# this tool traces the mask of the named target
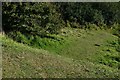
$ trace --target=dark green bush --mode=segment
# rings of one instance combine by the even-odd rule
[[[67,21],[79,23],[81,25],[85,25],[87,23],[95,24],[99,26],[101,26],[105,24],[108,25],[113,25],[115,23],[120,23],[120,21],[118,17],[120,16],[120,10],[119,3],[108,3],[110,2],[106,3],[74,3],[76,2],[72,3],[71,2],[67,3],[55,3],[60,6],[61,7],[59,7],[62,14],[64,20]],[[107,26],[108,28],[111,26]]]
[[[5,32],[16,31],[22,32],[22,34],[26,34],[27,32],[27,34],[36,35],[45,35],[47,33],[56,33],[58,32],[60,28],[64,27],[64,26],[60,13],[59,14],[56,10],[56,6],[51,3],[38,3],[40,2],[34,3],[27,2],[23,3],[17,2],[18,3],[12,2],[13,3],[8,2],[10,3],[5,2],[4,4],[3,2],[3,10],[2,8],[3,16],[3,30],[4,28]]]
[[[119,5],[120,3],[119,2],[115,3],[116,2],[112,3],[109,2],[105,3],[90,3],[92,4],[92,8],[97,10],[100,11],[100,15],[101,13],[104,19],[104,24],[111,25],[113,25],[115,23],[120,23],[119,20],[118,16],[119,17],[120,16],[119,12],[120,14],[120,9]]]

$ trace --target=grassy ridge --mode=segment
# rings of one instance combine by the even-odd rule
[[[40,48],[43,48],[41,49],[33,48],[21,43],[14,42],[14,41],[8,38],[1,36],[0,37],[0,41],[2,41],[3,61],[3,77],[10,78],[10,77],[14,78],[17,77],[17,78],[21,77],[27,78],[29,77],[36,78],[40,77],[45,78],[51,77],[52,78],[73,77],[90,78],[103,78],[107,77],[111,78],[118,77],[118,68],[119,60],[115,60],[116,64],[111,58],[109,58],[103,57],[107,54],[109,54],[109,56],[107,57],[111,56],[116,58],[117,57],[119,52],[116,51],[117,41],[118,38],[117,37],[105,32],[106,31],[89,31],[70,29],[69,30],[65,29],[62,34],[57,35],[64,38],[63,44],[59,44],[60,42],[61,41],[57,42],[57,41],[51,45],[51,44],[52,43],[46,40],[46,44],[47,44],[47,42],[50,44],[50,46],[46,45],[42,44],[45,46]],[[112,44],[112,48],[109,43],[109,42],[113,44],[115,42],[116,42],[114,47]],[[115,63],[111,65],[113,66],[108,66],[110,65],[107,63]],[[54,44],[58,43],[57,46]],[[40,41],[45,41],[44,39]],[[109,62],[105,62],[106,60]],[[98,59],[99,57],[100,59],[100,60]],[[104,62],[100,62],[101,61],[102,61]]]

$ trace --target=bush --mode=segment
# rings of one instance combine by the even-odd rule
[[[103,26],[104,24],[108,25],[107,28],[111,28],[110,27],[109,25],[113,25],[115,23],[120,23],[120,19],[118,18],[120,15],[120,10],[119,3],[74,3],[76,2],[72,3],[71,2],[67,3],[57,3],[55,4],[59,5],[60,10],[62,14],[64,20],[67,21],[78,23],[81,25],[85,25],[87,23],[95,24],[99,26]]]
[[[64,27],[64,22],[62,21],[61,14],[56,11],[56,6],[51,3],[29,3],[31,2],[27,3],[28,2],[20,3],[21,2],[15,3],[14,2],[10,3],[4,2],[3,5],[3,9],[2,9],[4,19],[3,17],[3,28],[7,34],[7,32],[15,31],[18,31],[22,33],[23,34],[28,34],[41,36],[39,35],[46,35],[48,33],[58,33],[61,28]]]
[[[120,24],[116,24],[112,25],[112,33],[117,36],[120,37]]]
[[[9,32],[9,35],[8,36],[14,40],[21,43],[30,45],[30,42],[27,36],[29,35],[25,35],[20,32]]]

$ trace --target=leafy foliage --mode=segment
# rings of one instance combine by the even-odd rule
[[[35,36],[45,37],[49,34],[55,34],[59,33],[60,30],[66,26],[67,27],[79,28],[88,29],[94,29],[96,30],[101,29],[105,29],[112,28],[114,34],[118,36],[120,31],[119,28],[120,28],[119,26],[120,21],[118,17],[120,16],[120,9],[119,5],[120,3],[69,3],[71,2],[65,3],[42,3],[36,2],[38,3],[30,2],[21,2],[17,3],[13,2],[12,3],[8,2],[4,2],[3,5],[2,13],[3,19],[3,28],[6,34],[15,40],[19,42],[24,42],[28,44],[30,44],[27,40],[25,41],[21,41],[22,39],[30,35]],[[118,24],[118,25],[114,25],[114,24]],[[19,35],[20,39],[18,37]]]
[[[51,4],[52,3],[3,3],[3,18],[4,16],[3,21],[3,28],[5,31],[6,32],[15,31],[19,31],[23,33],[24,34],[38,35],[45,35],[47,33],[56,33],[58,32],[60,28],[64,26],[61,19],[60,14],[55,10],[56,6]]]
[[[40,3],[22,2],[24,3],[18,2],[20,3],[11,2],[13,3],[9,3],[5,2],[7,3],[3,3],[3,29],[7,32],[15,30],[19,31],[23,33],[28,33],[34,35],[43,35],[47,33],[57,33],[59,30],[60,29],[65,26],[65,22],[67,24],[68,20],[71,24],[71,27],[80,27],[80,25],[84,25],[87,23],[95,24],[99,26],[103,25],[104,24],[111,25],[115,23],[120,23],[120,21],[118,17],[120,16],[120,10],[119,3],[69,3]],[[110,27],[109,25],[108,27]]]

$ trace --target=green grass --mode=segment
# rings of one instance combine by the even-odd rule
[[[89,30],[85,31],[87,30],[70,29],[65,29],[64,32],[64,34],[60,34],[54,37],[61,36],[62,36],[63,40],[57,41],[53,41],[49,39],[46,38],[46,39],[47,40],[43,39],[40,41],[38,42],[46,43],[41,46],[45,46],[40,48],[42,48],[51,52],[51,53],[58,54],[62,56],[63,56],[77,60],[86,60],[90,61],[94,63],[98,63],[99,65],[99,63],[110,66],[110,67],[114,67],[118,68],[119,67],[118,64],[120,64],[119,57],[119,52],[117,50],[118,45],[119,47],[118,38],[118,37],[111,34],[103,30],[93,31],[95,30]],[[49,44],[50,44],[52,45],[49,46]],[[48,45],[44,45],[47,44],[48,44]],[[105,56],[107,55],[108,57]]]
[[[119,57],[119,53],[116,49],[117,45],[118,47],[119,45],[117,41],[118,37],[106,32],[106,31],[101,30],[97,31],[82,30],[76,29],[65,29],[64,28],[63,33],[56,35],[51,35],[49,36],[54,36],[58,40],[54,39],[44,38],[39,38],[38,42],[41,41],[40,46],[30,46],[20,43],[18,43],[4,36],[0,36],[0,41],[2,42],[3,68],[3,77],[6,78],[18,78],[22,77],[27,78],[33,77],[31,78],[36,78],[40,77],[45,78],[59,78],[72,77],[91,78],[118,78],[119,71],[118,66],[119,68],[118,64],[120,64]]]

